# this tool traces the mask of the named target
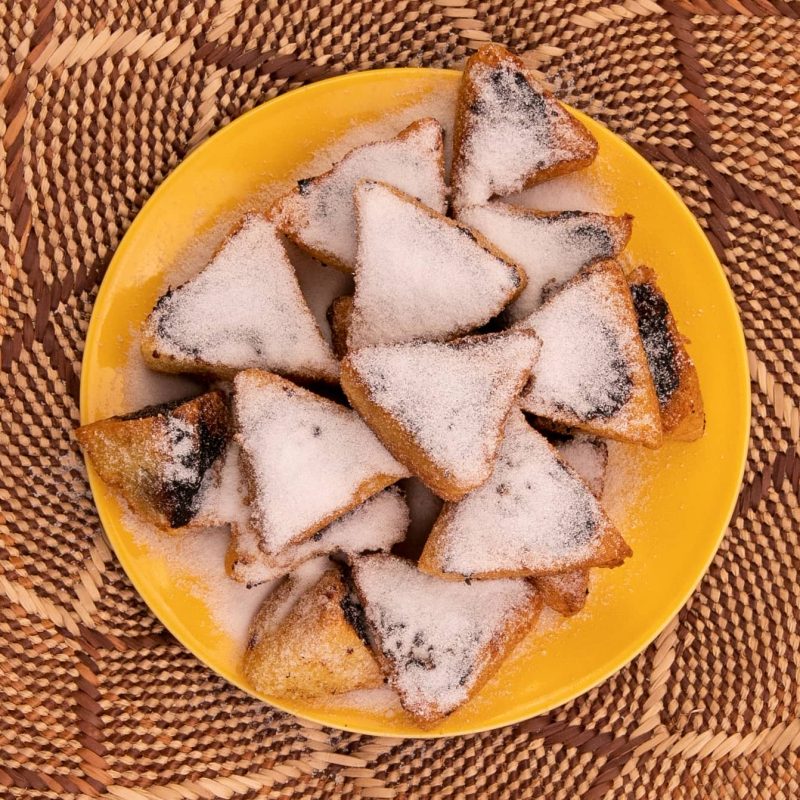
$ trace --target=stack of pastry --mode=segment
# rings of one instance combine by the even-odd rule
[[[703,434],[704,419],[697,375],[653,272],[642,266],[627,277],[619,259],[631,234],[633,218],[569,210],[545,213],[506,202],[510,194],[586,166],[598,155],[596,140],[504,48],[490,44],[468,60],[458,97],[451,186],[446,185],[442,128],[432,119],[419,120],[392,139],[360,146],[320,176],[303,179],[269,209],[241,220],[200,275],[162,295],[143,326],[142,355],[152,370],[201,374],[223,387],[184,401],[80,427],[77,436],[100,474],[137,512],[170,534],[224,524],[231,530],[225,567],[231,579],[252,586],[274,580],[274,586],[252,623],[243,669],[255,688],[270,695],[313,697],[390,684],[407,712],[421,725],[431,725],[467,702],[535,624],[543,603],[565,615],[577,613],[585,602],[592,569],[619,567],[632,552],[602,506],[608,439],[658,448],[665,437],[690,440]],[[329,312],[333,338],[326,338],[303,298],[286,246],[296,247],[352,276],[353,292],[336,299]],[[405,538],[410,516],[399,482],[413,477],[444,502],[416,561],[392,554]],[[322,558],[326,566],[309,582],[303,565]]]

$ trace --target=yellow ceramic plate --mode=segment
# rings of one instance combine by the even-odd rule
[[[569,620],[552,619],[545,630],[529,637],[474,701],[426,734],[402,716],[355,706],[340,708],[308,705],[274,697],[262,698],[295,714],[333,726],[378,735],[453,735],[483,730],[518,721],[557,706],[601,682],[640,652],[681,608],[707,568],[725,530],[736,499],[745,460],[749,426],[749,386],[743,333],[725,276],[697,222],[668,184],[630,147],[599,124],[578,114],[600,142],[600,157],[586,175],[609,193],[615,211],[635,214],[634,234],[629,249],[635,263],[648,263],[657,273],[699,370],[708,421],[705,438],[694,444],[669,443],[656,452],[620,447],[613,458],[626,461],[618,496],[629,500],[613,510],[635,554],[621,569],[599,570],[585,611]],[[97,299],[87,338],[82,374],[81,412],[84,423],[130,409],[133,376],[126,364],[135,347],[136,331],[166,283],[168,270],[179,255],[235,210],[252,205],[270,186],[298,178],[298,169],[313,155],[355,128],[418,106],[423,113],[433,97],[453,97],[459,73],[433,70],[401,69],[354,74],[329,80],[286,94],[241,117],[193,152],[153,195],[130,228],[111,263]],[[178,584],[175,568],[132,535],[128,516],[89,466],[92,489],[107,536],[138,591],[167,628],[204,663],[247,692],[234,647],[215,623],[202,599]]]

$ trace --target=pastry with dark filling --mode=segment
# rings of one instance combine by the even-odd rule
[[[213,391],[195,398],[147,407],[131,414],[113,417],[77,428],[76,437],[103,481],[119,492],[134,512],[163,530],[172,531],[190,525],[199,511],[204,487],[213,477],[213,471],[228,442],[231,431],[228,408],[221,392]]]
[[[555,426],[578,429],[601,437],[658,447],[662,440],[660,409],[625,275],[615,260],[605,260],[587,267],[549,297],[539,309],[519,323],[516,328],[535,330],[542,342],[541,353],[530,383],[523,393],[520,404],[524,410]]]
[[[361,606],[351,587],[347,568],[333,563],[317,580],[313,563],[309,574],[297,573],[287,577],[268,595],[251,624],[243,668],[246,678],[255,689],[270,696],[309,699],[348,692],[352,690],[381,687],[384,682],[380,668],[369,647]]]
[[[159,298],[143,326],[141,352],[146,364],[157,371],[200,373],[229,379],[238,371],[250,368],[261,368],[304,380],[336,381],[338,365],[302,295],[294,269],[273,225],[261,215],[252,214],[246,217],[225,240],[207,265],[198,275],[176,288],[171,288]]]
[[[679,332],[668,304],[657,283],[655,273],[642,265],[629,276],[631,293],[640,331],[659,403],[664,434],[667,438],[691,442],[702,437],[705,427],[705,417],[697,370],[686,349],[686,340]]]
[[[484,205],[468,207],[459,212],[459,219],[477,229],[498,248],[525,270],[528,280],[526,287],[506,309],[505,316],[511,322],[519,321],[537,309],[547,297],[586,266],[597,261],[617,257],[625,247],[631,235],[633,218],[629,215],[614,216],[576,211],[545,212],[514,206],[497,200]]]
[[[467,206],[483,204],[493,197],[509,195],[532,185],[588,166],[596,158],[598,143],[585,127],[562,107],[550,92],[540,85],[522,61],[500,45],[490,44],[481,48],[467,61],[461,82],[457,104],[454,138],[454,153],[452,173],[453,203],[456,211]]]
[[[355,558],[352,566],[354,586],[363,609],[369,638],[377,658],[390,684],[398,693],[403,707],[422,726],[431,726],[469,701],[493,674],[520,639],[535,626],[542,602],[532,584],[523,580],[505,580],[478,582],[446,581],[422,573],[410,562],[394,556],[377,554]]]

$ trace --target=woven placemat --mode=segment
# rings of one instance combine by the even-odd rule
[[[800,687],[798,683],[798,515],[800,404],[795,376],[800,358],[800,209],[799,5],[779,0],[626,0],[612,5],[594,0],[382,0],[355,2],[336,0],[0,0],[0,246],[2,257],[0,316],[0,797],[70,798],[106,795],[126,800],[260,797],[319,798],[793,798],[800,796]],[[209,672],[168,635],[140,600],[105,544],[71,430],[78,421],[80,359],[93,300],[114,249],[145,200],[191,148],[239,114],[292,87],[342,71],[389,65],[459,66],[474,47],[489,39],[504,42],[525,57],[568,100],[618,131],[656,165],[698,216],[727,272],[744,320],[752,378],[754,417],[748,469],[730,530],[698,592],[652,647],[604,685],[548,715],[495,732],[447,740],[403,742],[342,733],[294,719],[253,700]]]

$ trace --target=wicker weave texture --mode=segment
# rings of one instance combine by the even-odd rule
[[[627,798],[797,798],[800,794],[799,586],[800,390],[796,379],[800,357],[800,152],[796,132],[800,126],[800,5],[780,0],[625,0],[612,4],[591,0],[362,0],[71,0],[0,0],[0,251],[0,563],[0,795],[5,798],[73,798],[105,795],[125,800],[219,798]],[[80,358],[93,301],[114,248],[150,193],[197,143],[241,113],[289,88],[342,71],[392,65],[459,66],[474,47],[493,39],[519,51],[564,98],[605,122],[654,162],[698,216],[727,272],[744,320],[753,387],[753,426],[748,469],[730,531],[698,592],[652,647],[603,686],[545,716],[496,732],[438,741],[386,740],[327,730],[278,713],[225,684],[176,644],[142,604],[104,542],[71,429],[77,423]]]

